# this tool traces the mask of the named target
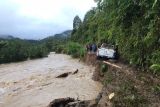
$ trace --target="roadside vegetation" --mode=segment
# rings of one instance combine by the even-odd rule
[[[118,45],[119,53],[120,53],[121,61],[133,66],[141,71],[145,71],[146,72],[150,71],[154,74],[159,75],[160,73],[160,12],[160,2],[157,0],[143,0],[139,1],[127,0],[119,0],[118,2],[115,0],[94,0],[97,2],[97,6],[88,11],[85,15],[84,20],[82,20],[76,15],[73,21],[73,29],[71,35],[66,38],[65,40],[63,39],[54,40],[53,50],[59,53],[61,52],[69,54],[75,57],[80,57],[84,56],[85,52],[84,52],[86,44],[93,43],[100,44],[104,42],[108,44]]]
[[[114,0],[95,0],[97,3],[97,7],[92,9],[86,13],[85,17],[83,21],[78,21],[81,19],[76,17],[73,23],[74,27],[70,39],[73,42],[75,42],[85,46],[88,43],[101,43],[105,42],[108,44],[118,45],[119,52],[122,60],[127,63],[134,66],[142,71],[152,71],[152,73],[156,74],[160,74],[160,1],[156,0],[139,0],[141,1],[135,0],[118,0],[120,1]],[[80,23],[75,23],[78,22]]]

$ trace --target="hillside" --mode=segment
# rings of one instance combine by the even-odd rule
[[[62,45],[65,45],[69,39],[71,35],[72,31],[73,30],[69,30],[65,31],[59,34],[56,34],[52,36],[50,36],[41,40],[40,41],[41,44],[45,44],[46,48],[50,51],[54,51],[59,53],[60,52],[63,50],[64,50],[64,46]]]
[[[41,40],[42,42],[43,40],[43,42],[52,40],[57,39],[64,39],[70,36],[72,31],[73,30],[68,30],[61,33],[57,34],[56,34],[52,36],[49,36]]]
[[[0,39],[7,39],[8,40],[13,39],[16,38],[11,35],[0,35]]]
[[[16,38],[16,37],[9,35],[0,35],[0,64],[3,63],[14,62],[19,61],[23,61],[28,59],[28,58],[32,59],[46,57],[49,53],[49,52],[53,51],[57,44],[64,43],[71,34],[72,31],[70,29],[59,34],[55,34],[54,36],[50,36],[41,40],[32,40]]]
[[[144,0],[139,1],[127,0],[128,1],[120,0],[118,2],[115,0],[111,1],[105,0],[96,0],[97,4],[97,7],[93,8],[85,14],[84,20],[82,22],[80,18],[75,17],[73,23],[73,29],[71,37],[69,41],[71,42],[78,43],[83,47],[87,44],[92,43],[100,44],[105,43],[109,44],[118,45],[118,47],[121,59],[126,63],[131,65],[143,71],[148,71],[152,70],[155,74],[160,72],[156,70],[160,68],[160,35],[159,37],[160,27],[160,14],[159,16],[160,8],[160,1],[155,0],[151,1],[153,2]]]

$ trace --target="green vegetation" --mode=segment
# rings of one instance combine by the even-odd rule
[[[137,89],[136,89],[132,83],[134,82],[127,81],[123,82],[119,87],[121,88],[117,91],[116,95],[118,96],[114,98],[113,101],[113,107],[148,107],[148,103],[147,105],[148,102],[146,98],[140,94],[139,94]]]
[[[160,64],[160,9],[160,1],[156,0],[133,0],[118,0],[120,1],[114,0],[95,0],[97,3],[97,7],[92,9],[86,13],[84,20],[79,25],[78,29],[73,29],[73,31],[70,39],[74,42],[78,42],[80,44],[84,45],[88,43],[96,42],[97,44],[100,43],[105,42],[109,44],[118,44],[119,51],[122,59],[123,59],[130,64],[135,66],[140,69],[145,71],[149,70],[150,66]],[[153,70],[156,71],[157,73],[157,70]],[[77,19],[79,18],[74,18]],[[75,24],[75,19],[74,22]]]
[[[100,68],[102,70],[99,70],[103,73],[107,72],[108,68],[108,65],[104,64],[102,64]]]
[[[58,34],[52,37],[49,37],[43,40],[42,41],[43,45],[44,43],[45,45],[49,51],[53,51],[57,53],[64,53],[70,55],[74,58],[80,58],[84,57],[85,51],[85,47],[81,44],[76,42],[72,42],[70,35],[71,35],[71,31],[66,31],[66,32],[61,33],[63,34]],[[74,20],[75,21],[73,25],[74,25],[75,29],[79,29],[78,28],[80,25],[81,21],[79,17],[77,15]],[[68,36],[63,36],[64,33]]]
[[[155,74],[160,74],[160,64],[153,64],[150,68],[153,72]]]
[[[160,95],[160,84],[156,85],[152,87],[153,92],[157,95]]]
[[[85,52],[85,48],[81,45],[78,43],[73,42],[69,42],[66,47],[66,53],[70,55],[75,58],[82,57],[84,57]]]
[[[44,44],[46,46],[47,50],[51,52],[52,51],[56,52],[57,53],[64,53],[65,51],[66,44],[68,43],[70,35],[72,31],[70,30],[64,32],[63,33],[54,35],[55,36],[51,36],[41,40],[41,44]]]
[[[157,98],[159,95],[159,85],[158,85],[146,76],[144,76],[144,73],[134,74],[127,74],[127,73],[122,71],[118,71],[117,69],[110,68],[109,71],[104,74],[105,76],[104,80],[104,84],[106,88],[108,93],[115,93],[115,97],[114,98],[110,100],[113,105],[111,106],[116,107],[150,107],[159,101]],[[143,76],[143,80],[142,78]],[[139,77],[141,78],[138,78]]]
[[[47,56],[48,52],[49,51],[45,49],[47,48],[42,45],[36,42],[37,43],[31,43],[30,41],[17,39],[13,39],[11,40],[0,40],[0,63],[6,63],[10,62],[23,61],[28,59],[28,58],[32,59],[35,58],[39,58]]]

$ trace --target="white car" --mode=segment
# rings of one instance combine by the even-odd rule
[[[97,54],[97,59],[102,59],[100,58],[107,59],[117,59],[117,56],[118,54],[116,50],[113,45],[111,46],[108,45],[108,47],[106,44],[102,44],[102,45],[99,49],[98,47]]]

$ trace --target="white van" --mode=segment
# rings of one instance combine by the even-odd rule
[[[118,59],[118,52],[117,51],[119,50],[115,49],[116,48],[112,45],[108,45],[104,43],[103,43],[99,49],[98,47],[97,54],[97,59],[102,59],[100,58],[107,59]]]

